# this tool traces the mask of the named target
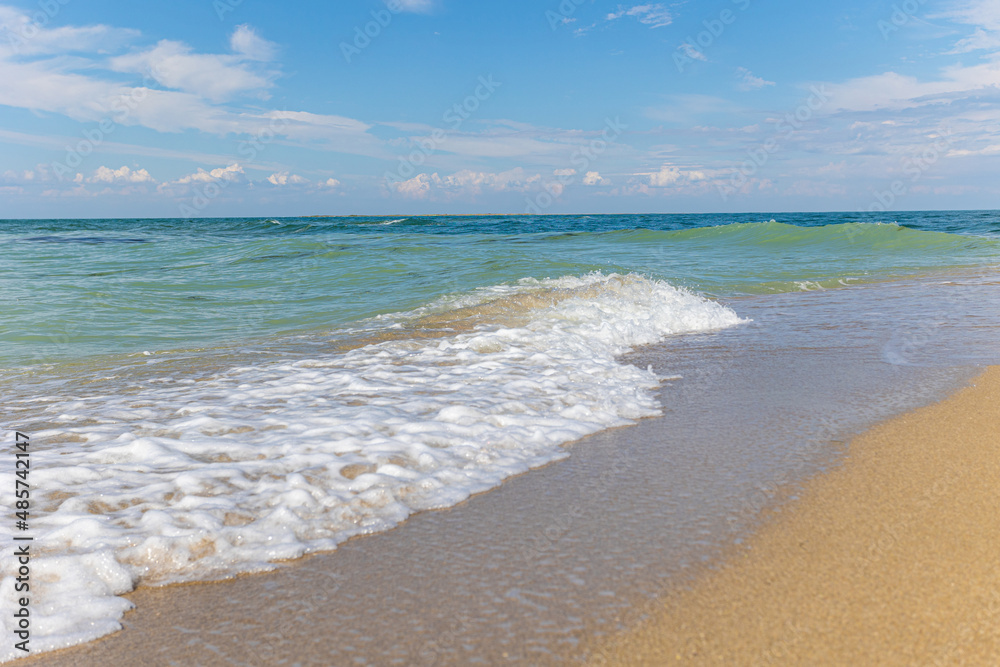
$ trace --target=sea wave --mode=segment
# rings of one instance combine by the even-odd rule
[[[595,233],[610,238],[619,237],[622,241],[638,242],[710,244],[714,247],[784,247],[791,248],[818,247],[831,252],[837,249],[893,251],[931,251],[935,252],[988,249],[995,253],[1000,247],[1000,239],[947,232],[915,229],[894,223],[849,222],[816,226],[801,226],[771,220],[766,222],[736,223],[679,230],[629,229]]]
[[[660,413],[653,391],[660,381],[652,372],[619,362],[620,354],[671,335],[731,327],[742,321],[730,308],[665,283],[638,275],[596,274],[496,285],[383,319],[371,339],[342,352],[307,359],[234,367],[207,377],[161,376],[93,396],[32,398],[52,427],[31,435],[40,447],[32,454],[36,543],[45,547],[32,560],[33,648],[47,650],[74,645],[115,631],[130,603],[119,596],[139,585],[210,580],[274,567],[273,562],[335,547],[350,536],[389,529],[417,511],[447,507],[500,484],[506,478],[566,456],[565,445],[583,436]],[[3,625],[12,631],[15,558],[0,557]],[[0,490],[3,502],[13,505],[12,492]],[[13,658],[13,649],[4,648],[0,660]]]

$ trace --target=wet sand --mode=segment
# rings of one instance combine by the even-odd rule
[[[949,399],[884,423],[852,442],[844,465],[807,483],[800,499],[780,512],[733,557],[693,585],[649,606],[652,618],[601,647],[592,665],[996,665],[1000,659],[1000,368],[992,367],[971,386]]]

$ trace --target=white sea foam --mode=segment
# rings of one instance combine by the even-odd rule
[[[271,568],[274,561],[332,548],[349,536],[389,529],[416,511],[451,506],[509,477],[568,455],[562,445],[589,434],[660,412],[652,391],[661,382],[651,371],[620,363],[616,358],[634,346],[653,343],[671,334],[723,328],[741,321],[730,309],[664,283],[633,276],[593,274],[486,289],[396,318],[398,322],[475,305],[490,306],[491,319],[459,333],[428,338],[400,337],[338,354],[309,360],[234,368],[203,381],[180,377],[172,383],[152,382],[125,396],[47,397],[46,420],[63,426],[32,434],[33,546],[31,593],[33,651],[69,646],[113,632],[130,603],[118,596],[137,585],[212,579]],[[1,558],[0,612],[8,638],[12,629],[16,563],[8,549]],[[17,657],[9,642],[0,649],[0,660]],[[7,507],[14,501],[10,484],[0,492]],[[542,306],[524,297],[544,295]]]

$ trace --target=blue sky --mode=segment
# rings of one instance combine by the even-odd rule
[[[868,212],[889,220],[893,210],[1000,207],[1000,0],[918,0],[824,3],[736,0],[620,4],[601,0],[509,0],[499,3],[447,0],[344,0],[340,2],[266,3],[260,0],[177,0],[170,4],[106,0],[0,0],[0,217],[191,217],[454,213],[694,212],[838,210]]]

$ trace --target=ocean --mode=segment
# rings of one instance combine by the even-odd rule
[[[564,600],[565,607],[520,614],[507,644],[496,628],[469,623],[453,639],[454,660],[485,633],[507,653],[537,662],[582,633],[611,633],[640,593],[686,573],[750,531],[760,510],[780,496],[780,489],[836,464],[850,436],[885,418],[940,399],[1000,358],[1000,213],[993,211],[898,212],[880,221],[863,214],[348,217],[190,220],[14,220],[0,222],[0,382],[5,450],[14,451],[16,431],[31,436],[31,560],[33,651],[77,645],[116,631],[131,603],[121,596],[139,586],[216,580],[281,567],[308,554],[334,550],[351,537],[383,533],[431,510],[455,507],[476,494],[577,471],[559,484],[579,495],[571,511],[515,503],[501,518],[525,538],[519,563],[537,578],[531,590]],[[14,629],[16,559],[9,548],[1,556],[0,613],[9,633]],[[473,587],[471,571],[463,581],[468,599],[505,591],[494,576]],[[607,514],[592,541],[566,537]],[[12,455],[8,482],[0,485],[5,507],[16,503]],[[582,564],[597,552],[604,564],[587,574]],[[19,534],[12,517],[0,524],[4,536]],[[17,656],[4,644],[0,659]]]

